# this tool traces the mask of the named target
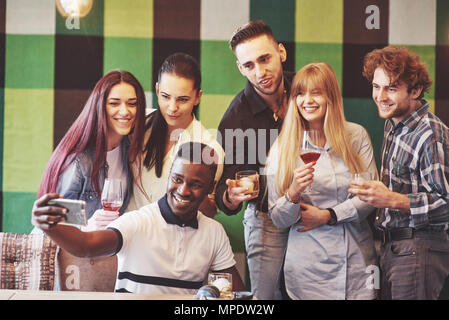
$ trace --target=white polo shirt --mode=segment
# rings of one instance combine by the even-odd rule
[[[229,268],[235,265],[234,257],[229,240],[223,227],[220,223],[198,212],[197,221],[198,228],[183,226],[171,211],[165,197],[136,211],[128,212],[109,224],[108,228],[116,231],[120,239],[120,243],[116,253],[118,258],[118,274],[115,291],[122,292],[168,294],[195,294],[197,289],[201,287],[208,274],[209,270],[221,270]]]

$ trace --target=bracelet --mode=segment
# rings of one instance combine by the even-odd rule
[[[300,201],[300,199],[296,200],[298,201],[293,201],[290,197],[288,193],[288,188],[284,195],[287,201],[292,203],[294,204],[298,204]]]
[[[327,208],[326,211],[327,209],[330,213],[330,217],[331,216],[328,222],[327,223],[328,225],[332,225],[331,226],[336,224],[338,220],[335,212],[332,208]]]

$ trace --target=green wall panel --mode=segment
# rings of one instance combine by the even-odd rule
[[[275,36],[278,41],[295,41],[295,8],[296,4],[295,0],[280,0],[276,1],[268,0],[254,0],[250,2],[250,20],[255,20],[260,19],[266,22],[272,29]]]
[[[153,37],[153,0],[134,0],[130,1],[116,0],[107,0],[104,4],[104,36],[109,37],[116,37],[149,38]]]
[[[377,107],[372,99],[343,98],[345,114],[347,120],[360,124],[368,130],[372,143],[377,167],[380,168],[380,153],[382,145],[383,135],[383,131],[385,120],[378,117]]]
[[[31,221],[31,212],[34,202],[36,199],[36,193],[16,192],[3,192],[3,221],[2,230],[3,232],[24,233],[29,233],[33,228]]]
[[[338,80],[341,88],[342,84],[342,68],[343,48],[342,44],[338,43],[319,43],[301,42],[296,44],[296,51],[295,49],[296,57],[296,71],[300,69],[305,65],[314,62],[325,62],[329,64],[333,69],[336,74]]]
[[[53,149],[53,90],[47,89],[5,89],[5,112],[3,162],[3,190],[7,191],[22,192],[36,192],[44,169]]]
[[[154,91],[154,88],[151,88],[152,84],[151,74],[152,76],[152,40],[144,38],[123,38],[107,37],[104,41],[104,72],[105,74],[111,70],[118,69],[129,71],[139,80],[145,91]]]
[[[236,64],[236,58],[229,46],[228,42],[224,41],[217,41],[205,40],[201,42],[201,57],[202,79],[202,87],[204,94],[234,94],[234,95],[244,88],[246,80],[241,74]]]
[[[54,40],[54,36],[46,35],[18,35],[6,34],[5,77],[5,88],[53,88],[54,84],[54,53],[55,49]]]
[[[295,36],[296,42],[343,43],[343,0],[335,0],[331,1],[327,0],[316,0],[312,1],[308,0],[297,0],[296,9],[296,23]]]

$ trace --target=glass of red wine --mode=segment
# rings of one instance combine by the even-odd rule
[[[300,156],[304,163],[307,164],[311,162],[315,162],[319,159],[321,154],[321,150],[318,146],[321,133],[317,130],[306,130],[303,132],[303,136]],[[319,192],[312,189],[310,184],[302,193],[309,194],[319,194]]]
[[[104,184],[102,192],[101,201],[103,209],[107,211],[112,211],[117,212],[121,207],[123,203],[122,183],[120,179],[114,179],[106,178]]]

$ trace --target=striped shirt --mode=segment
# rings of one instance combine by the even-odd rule
[[[381,174],[381,181],[391,190],[408,196],[410,203],[410,212],[406,213],[390,209],[379,209],[375,224],[381,228],[387,228],[408,227],[421,228],[431,225],[445,225],[449,223],[449,199],[448,195],[449,185],[449,128],[443,124],[441,120],[429,111],[429,102],[422,100],[423,105],[395,125],[391,119],[387,119],[385,123],[382,151]]]

